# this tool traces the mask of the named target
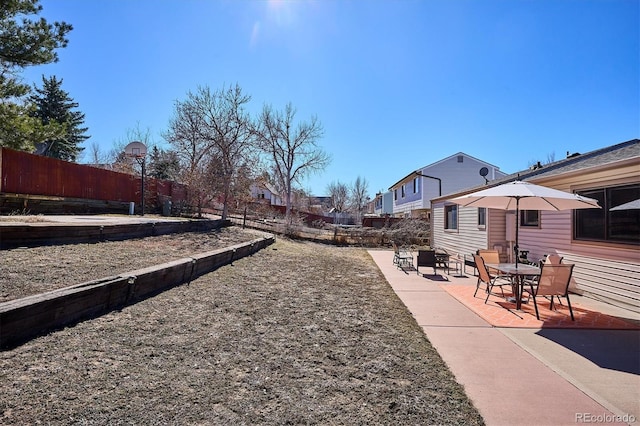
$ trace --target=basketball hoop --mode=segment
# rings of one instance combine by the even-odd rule
[[[141,165],[141,215],[144,216],[144,192],[145,170],[145,158],[147,153],[147,149],[143,142],[135,141],[128,144],[125,148],[125,156],[137,162]]]
[[[144,159],[147,153],[147,149],[143,142],[135,141],[130,143],[126,146],[124,150],[126,156],[131,158],[138,159]]]

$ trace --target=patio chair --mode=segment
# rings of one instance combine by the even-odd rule
[[[499,251],[495,250],[485,249],[477,250],[477,255],[480,255],[483,259],[485,263],[490,263],[495,264],[500,263]],[[492,268],[488,268],[491,275],[498,275],[497,271]]]
[[[436,256],[436,250],[418,250],[416,269],[417,274],[419,274],[419,266],[429,267],[433,267],[434,271],[434,276],[437,275],[436,267],[438,262]]]
[[[496,250],[482,249],[477,250],[477,254],[481,256],[485,264],[488,263],[492,264],[496,264],[501,263],[500,258],[499,252]],[[502,274],[497,270],[493,268],[487,267],[488,271],[491,277],[511,278]]]
[[[482,256],[475,254],[474,258],[478,272],[478,278],[474,295],[475,297],[479,288],[483,282],[486,286],[487,295],[485,301],[485,305],[493,289],[495,286],[499,286],[503,297],[505,297],[503,286],[507,286],[512,287],[512,280],[504,276],[491,276]]]
[[[563,257],[556,254],[548,254],[550,255],[545,255],[543,259],[535,265],[542,267],[543,264],[562,264]],[[525,284],[536,286],[538,285],[539,276],[533,276],[525,278]],[[562,303],[560,298],[558,295],[558,303]]]
[[[556,254],[550,254],[545,257],[544,263],[557,264],[561,264],[563,259],[563,257]]]
[[[533,299],[537,319],[540,319],[536,299],[539,296],[550,297],[550,309],[553,310],[554,306],[554,296],[566,298],[572,321],[574,320],[574,316],[572,310],[569,297],[568,289],[571,279],[574,264],[561,264],[543,263],[541,266],[541,273],[537,282],[537,286],[534,282],[529,282],[529,289],[525,288],[523,290],[530,294]]]
[[[413,266],[413,254],[408,250],[403,248],[399,248],[396,243],[392,241],[392,245],[394,250],[393,264],[397,266],[395,267]]]

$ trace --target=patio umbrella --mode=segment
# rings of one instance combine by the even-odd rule
[[[640,209],[640,199],[638,199],[622,204],[610,209],[610,211],[614,211],[631,210]]]
[[[458,197],[448,200],[462,206],[482,207],[505,210],[516,210],[516,226],[515,245],[514,249],[517,268],[519,255],[518,236],[518,230],[519,210],[538,210],[555,211],[588,208],[601,208],[598,204],[597,200],[566,192],[522,181],[514,181],[507,183]]]

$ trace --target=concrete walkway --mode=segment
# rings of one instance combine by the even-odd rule
[[[440,280],[418,274],[414,271],[404,272],[393,265],[393,250],[369,250],[370,254],[396,293],[407,307],[482,415],[488,425],[573,425],[583,423],[622,424],[640,424],[640,332],[635,330],[534,329],[494,328],[440,287],[448,283],[475,286],[476,280],[469,268],[465,278],[442,273]],[[571,300],[586,307],[625,318],[640,320],[640,315],[577,296]]]

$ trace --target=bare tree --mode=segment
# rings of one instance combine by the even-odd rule
[[[530,160],[528,163],[528,168],[539,168],[545,165],[550,164],[556,161],[555,158],[555,152],[550,152],[552,153],[547,153],[546,158],[547,159],[543,162],[539,160]]]
[[[99,143],[96,141],[92,141],[90,144],[88,153],[89,157],[88,159],[88,163],[94,166],[102,166],[107,163],[109,158],[108,154],[104,153],[101,148]]]
[[[338,181],[334,181],[327,186],[327,190],[328,194],[331,199],[332,206],[335,211],[340,212],[344,212],[347,207],[349,190],[346,184],[342,183]]]
[[[212,92],[207,88],[200,88],[196,96],[190,95],[203,119],[204,123],[204,138],[209,142],[215,156],[218,160],[223,208],[222,218],[226,220],[230,198],[235,193],[244,193],[248,191],[246,184],[247,173],[252,169],[243,166],[251,163],[256,154],[253,143],[251,119],[245,110],[245,106],[252,98],[244,93],[238,84]]]
[[[208,143],[201,135],[201,130],[203,126],[202,119],[193,106],[187,102],[176,102],[174,106],[174,114],[170,121],[168,130],[162,135],[173,147],[179,158],[181,166],[180,179],[189,188],[188,201],[197,207],[199,216],[202,212],[202,207],[213,198],[213,193],[207,183],[209,179],[208,165],[209,161],[208,155],[210,150]]]
[[[296,111],[290,103],[285,106],[284,111],[274,111],[270,105],[265,105],[254,128],[254,134],[261,149],[267,154],[275,172],[275,176],[284,191],[286,202],[286,220],[291,222],[291,205],[292,191],[294,183],[301,184],[301,179],[310,174],[323,170],[331,161],[330,156],[318,146],[318,140],[323,136],[323,128],[316,116],[312,116],[309,122],[298,122],[294,129],[294,122]]]
[[[251,163],[255,153],[251,131],[251,120],[244,107],[250,100],[250,96],[242,93],[242,89],[237,85],[212,91],[207,87],[199,87],[195,93],[189,92],[186,101],[176,103],[176,115],[170,124],[170,129],[165,136],[174,146],[180,156],[187,159],[191,176],[198,181],[194,183],[202,192],[211,194],[220,193],[223,205],[222,219],[226,219],[230,202],[234,191],[244,191],[249,188],[240,188],[239,183],[247,176],[240,176],[241,169],[245,175],[250,169],[241,167]]]
[[[357,216],[358,221],[359,221],[369,199],[368,190],[368,181],[364,178],[358,176],[353,184],[350,189],[350,198],[352,207]]]
[[[555,152],[547,153],[546,164],[549,164],[555,162]]]

